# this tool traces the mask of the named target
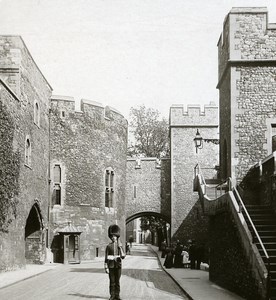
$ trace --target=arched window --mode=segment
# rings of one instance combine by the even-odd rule
[[[34,123],[38,126],[40,126],[40,109],[38,104],[35,100],[34,105]]]
[[[109,168],[105,170],[105,207],[113,207],[114,203],[113,204],[114,196],[114,171],[110,168]]]
[[[31,145],[29,137],[27,137],[25,143],[25,164],[29,166],[31,165]]]

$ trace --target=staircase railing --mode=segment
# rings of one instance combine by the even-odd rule
[[[266,299],[269,300],[270,298],[270,286],[271,282],[270,269],[270,258],[264,245],[252,220],[239,194],[236,188],[233,184],[231,178],[229,177],[224,181],[214,186],[216,198],[217,198],[217,191],[221,191],[219,196],[221,196],[223,192],[232,191],[235,198],[239,207],[239,211],[237,212],[242,213],[243,211],[248,220],[248,221],[252,228],[253,233],[252,236],[252,241],[254,244],[257,242],[259,243],[265,257],[267,271],[266,292]],[[206,194],[206,188],[207,186],[206,181],[202,173],[200,166],[197,164],[194,169],[194,173],[195,179],[197,176],[201,176],[201,181],[204,187],[203,194],[207,195]]]
[[[267,264],[267,266],[266,266],[268,274],[267,279],[267,300],[271,299],[270,298],[270,278],[271,280],[270,273],[270,258],[264,245],[253,222],[241,198],[236,188],[236,187],[233,186],[232,189],[234,195],[238,203],[239,207],[239,211],[240,213],[244,212],[251,226],[253,233],[252,238],[252,242],[254,243],[258,242],[260,245],[265,257],[265,260]],[[231,177],[230,180],[231,182]]]

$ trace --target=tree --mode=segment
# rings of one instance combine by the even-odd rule
[[[147,157],[156,157],[158,158],[170,155],[169,154],[169,136],[168,121],[164,118],[160,118],[160,112],[157,110],[151,108],[147,108],[143,105],[138,108],[131,108],[130,113],[130,131],[133,135],[135,141],[129,146],[128,151],[128,155],[132,157],[142,156]]]
[[[152,233],[156,233],[158,237],[158,245],[159,243],[159,246],[166,236],[166,221],[165,221],[162,219],[155,216],[145,216],[141,217],[141,222],[140,227],[142,231],[146,231],[148,230]]]

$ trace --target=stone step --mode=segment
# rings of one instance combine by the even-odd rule
[[[276,243],[270,242],[272,243],[266,242],[268,243],[263,243],[264,246],[266,250],[275,250],[276,252]],[[255,243],[259,250],[260,248],[261,250],[261,244],[259,243]]]
[[[270,257],[269,255],[270,263],[276,263],[276,255],[270,255]],[[262,258],[265,263],[266,264],[267,264],[266,259],[267,258],[263,255],[261,255]]]
[[[252,220],[255,227],[259,225],[272,225],[276,226],[276,222],[275,218],[271,219],[273,218],[267,218],[269,219],[264,218],[260,218],[260,219],[253,220],[252,218]]]
[[[266,249],[267,252],[269,257],[274,257],[275,256],[276,258],[276,249]],[[260,247],[259,252],[262,257],[264,257],[264,253],[262,249]]]
[[[261,238],[263,237],[267,237],[274,236],[272,237],[276,236],[276,228],[273,232],[273,230],[259,230],[258,233]]]
[[[260,235],[260,232],[259,235],[261,239],[262,242],[265,243],[275,243],[276,246],[276,236],[264,236]]]
[[[255,228],[256,226],[257,232],[266,231],[272,231],[276,230],[276,225],[272,224],[254,224]],[[249,229],[253,227],[250,224],[249,223],[248,225]]]

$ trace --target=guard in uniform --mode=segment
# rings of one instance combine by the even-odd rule
[[[110,292],[110,300],[121,300],[120,295],[120,281],[121,273],[122,261],[125,257],[125,253],[123,249],[122,244],[119,238],[120,236],[120,229],[118,225],[110,225],[108,231],[108,235],[112,242],[107,245],[105,253],[105,263],[104,265],[105,271],[109,276],[110,284],[109,288]]]

